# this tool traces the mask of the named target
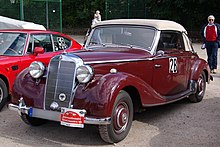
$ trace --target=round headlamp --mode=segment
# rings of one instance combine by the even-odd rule
[[[38,78],[42,76],[44,73],[45,67],[42,62],[39,62],[35,61],[31,63],[29,67],[29,71],[30,75],[34,78]]]
[[[79,82],[82,83],[86,83],[90,80],[93,75],[93,71],[91,67],[87,65],[83,65],[85,66],[79,66],[76,71],[76,76]]]

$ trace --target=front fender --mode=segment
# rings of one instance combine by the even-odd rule
[[[12,87],[15,77],[16,76],[13,76],[17,74],[15,73],[8,68],[0,68],[0,77],[6,84],[7,85],[9,94],[11,93]]]
[[[46,81],[45,78],[42,78],[38,81],[30,76],[28,68],[24,70],[19,74],[14,82],[14,84],[12,90],[12,95],[11,102],[14,104],[18,104],[18,100],[22,97],[23,97],[27,106],[32,106],[36,108],[42,109],[44,108],[43,103],[44,105],[44,93],[45,85]]]
[[[115,100],[120,90],[125,89],[127,88],[125,87],[131,87],[135,88],[138,92],[140,96],[142,105],[143,104],[149,104],[160,103],[164,101],[159,94],[156,93],[151,87],[151,86],[146,83],[138,77],[136,77],[127,73],[119,72],[118,73],[112,74],[107,74],[101,77],[87,85],[80,85],[77,90],[76,93],[73,103],[74,106],[76,106],[81,109],[86,108],[89,115],[92,115],[102,117],[107,117],[111,116],[112,111]]]

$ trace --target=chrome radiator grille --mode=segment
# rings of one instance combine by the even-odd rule
[[[46,85],[45,100],[45,108],[46,110],[50,110],[51,109],[50,106],[53,102],[56,102],[58,104],[59,108],[62,107],[68,107],[70,102],[73,91],[73,88],[75,84],[75,73],[76,65],[74,61],[69,61],[61,59],[62,55],[54,58],[50,61],[50,64],[48,68],[48,73]],[[62,98],[65,97],[65,100],[61,101],[60,99]]]

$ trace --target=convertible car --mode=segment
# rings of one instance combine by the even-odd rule
[[[12,86],[16,77],[19,73],[21,71],[25,68],[29,66],[33,61],[39,61],[47,65],[48,65],[50,58],[58,54],[59,54],[65,50],[67,52],[76,50],[81,49],[81,45],[73,39],[66,35],[56,32],[49,31],[43,30],[26,30],[22,29],[12,30],[4,30],[0,30],[0,111],[6,103],[9,94],[11,94]]]
[[[99,132],[102,139],[108,143],[115,143],[124,139],[128,134],[131,127],[134,114],[143,110],[147,107],[162,105],[186,98],[195,103],[202,101],[206,88],[206,83],[209,83],[211,79],[209,66],[205,60],[201,59],[193,49],[191,43],[183,26],[175,22],[166,20],[140,19],[119,19],[103,21],[92,26],[84,45],[84,49],[71,53],[63,53],[52,58],[48,66],[38,61],[32,62],[29,67],[24,70],[17,76],[13,89],[12,101],[9,105],[9,109],[18,111],[23,121],[31,125],[41,125],[47,120],[57,121],[62,125],[70,127],[78,127],[83,128],[85,124],[93,124],[98,125]]]

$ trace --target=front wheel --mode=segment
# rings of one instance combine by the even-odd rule
[[[198,80],[197,81],[197,89],[196,93],[189,96],[190,101],[196,103],[202,101],[203,98],[205,94],[206,86],[206,77],[204,72],[202,72],[199,76]]]
[[[121,90],[115,100],[112,112],[111,119],[111,123],[108,125],[99,125],[99,132],[101,137],[105,142],[112,143],[116,143],[124,139],[128,134],[132,124],[133,118],[133,112],[134,114],[133,108],[133,104],[131,98],[127,92],[122,90]]]
[[[2,109],[7,101],[8,95],[8,91],[7,87],[5,83],[1,78],[0,81],[0,111]]]
[[[21,118],[26,124],[34,126],[39,126],[46,123],[46,120],[45,119],[35,118],[36,117],[31,117],[25,114],[21,114]]]

